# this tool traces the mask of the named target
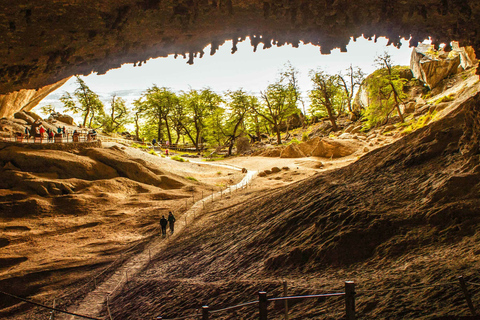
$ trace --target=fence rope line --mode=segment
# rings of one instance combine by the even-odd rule
[[[479,283],[471,282],[465,282],[468,284],[476,286],[480,286],[480,284]]]
[[[357,293],[368,292],[375,292],[390,291],[407,290],[411,290],[429,288],[441,286],[454,285],[452,284],[458,285],[458,282],[450,281],[452,282],[447,282],[435,284],[426,285],[412,286],[408,286],[393,288],[387,288],[381,289],[383,288],[375,289],[360,289],[356,290]]]
[[[21,301],[47,309],[58,312],[75,316],[80,317],[85,319],[96,320],[104,320],[104,319],[88,316],[83,315],[66,311],[52,307],[41,304],[12,294],[2,291],[0,291],[1,294],[8,296]]]
[[[345,296],[345,291],[340,293],[330,293],[314,295],[292,296],[281,297],[271,298],[267,299],[268,302],[282,301],[286,300],[303,299],[315,298],[330,297],[336,297]],[[215,309],[208,311],[211,313],[218,313],[230,310],[236,309],[260,303],[258,299],[254,301],[252,301],[231,306],[219,309]],[[178,320],[190,318],[193,318],[201,314],[197,314],[195,315],[190,315],[182,317],[176,318],[167,318],[157,317],[157,319],[170,320]]]

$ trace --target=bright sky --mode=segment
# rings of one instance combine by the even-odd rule
[[[125,99],[129,103],[140,97],[143,91],[155,84],[160,87],[165,86],[177,91],[210,87],[218,93],[241,88],[253,94],[257,94],[276,79],[279,71],[288,61],[299,70],[299,85],[305,96],[311,86],[308,74],[309,70],[320,68],[330,73],[335,73],[346,70],[350,64],[361,67],[364,72],[369,74],[375,70],[373,63],[375,56],[386,51],[391,55],[394,63],[398,65],[409,65],[411,50],[408,46],[408,42],[404,41],[400,50],[392,46],[386,46],[387,42],[386,38],[379,38],[376,44],[361,37],[355,42],[351,39],[346,54],[334,49],[330,55],[322,55],[317,47],[310,45],[300,45],[299,49],[290,46],[274,47],[264,50],[260,44],[255,54],[248,38],[237,45],[238,51],[232,55],[231,50],[232,42],[228,42],[219,49],[214,56],[208,55],[210,48],[205,49],[206,55],[201,59],[197,58],[194,65],[188,65],[181,55],[175,60],[173,55],[166,58],[151,59],[140,67],[133,67],[133,64],[125,64],[120,68],[111,70],[104,75],[91,74],[83,78],[88,86],[99,95],[108,109],[110,97],[115,93]],[[57,112],[62,110],[59,98],[66,91],[71,92],[75,90],[75,78],[71,78],[65,85],[45,98],[34,111],[40,113],[40,107],[49,104],[55,105]]]

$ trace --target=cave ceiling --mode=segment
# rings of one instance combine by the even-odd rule
[[[315,1],[293,0],[258,1],[250,0],[12,0],[0,0],[1,7],[0,18],[0,93],[6,93],[22,89],[34,89],[49,85],[75,74],[103,73],[124,63],[139,63],[152,58],[175,54],[184,55],[188,64],[205,54],[213,54],[218,46],[231,39],[241,40],[250,35],[253,47],[261,43],[266,47],[287,44],[297,45],[301,41],[321,46],[321,53],[328,53],[334,48],[345,50],[350,38],[363,35],[367,37],[386,36],[395,46],[402,37],[411,38],[411,45],[431,36],[436,44],[458,40],[461,45],[471,45],[476,49],[480,48],[480,0],[319,0]],[[212,52],[201,52],[208,44],[212,44]]]

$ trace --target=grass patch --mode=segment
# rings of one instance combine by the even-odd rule
[[[131,147],[141,149],[149,149],[150,147],[148,145],[144,144],[133,143],[132,142]]]
[[[305,142],[309,140],[309,136],[307,132],[303,132],[302,137],[302,142]]]
[[[436,105],[443,102],[450,102],[454,100],[455,100],[454,96],[455,95],[451,94],[440,98],[436,100],[434,104]]]
[[[221,175],[222,173],[223,172],[219,171],[218,170],[217,175]]]
[[[300,141],[295,138],[294,138],[288,142],[287,145],[294,144],[300,144]]]
[[[198,180],[196,178],[189,176],[185,178],[192,181],[198,182]]]
[[[407,127],[401,133],[408,134],[425,126],[431,122],[435,117],[437,113],[435,110],[434,112],[430,113],[428,113],[422,116],[415,121],[414,121]]]
[[[148,153],[153,155],[158,156],[158,153],[156,152],[152,149],[148,151]]]
[[[179,156],[176,155],[169,158],[172,158],[170,159],[181,162],[185,162],[186,160],[183,158]]]

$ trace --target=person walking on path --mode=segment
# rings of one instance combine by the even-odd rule
[[[174,224],[176,220],[175,217],[174,217],[172,212],[170,210],[168,218],[169,226],[171,233],[172,235],[174,232]]]
[[[163,214],[161,220],[160,218],[160,223],[162,235],[163,236],[165,237],[166,235],[166,229],[168,221],[167,220]]]

